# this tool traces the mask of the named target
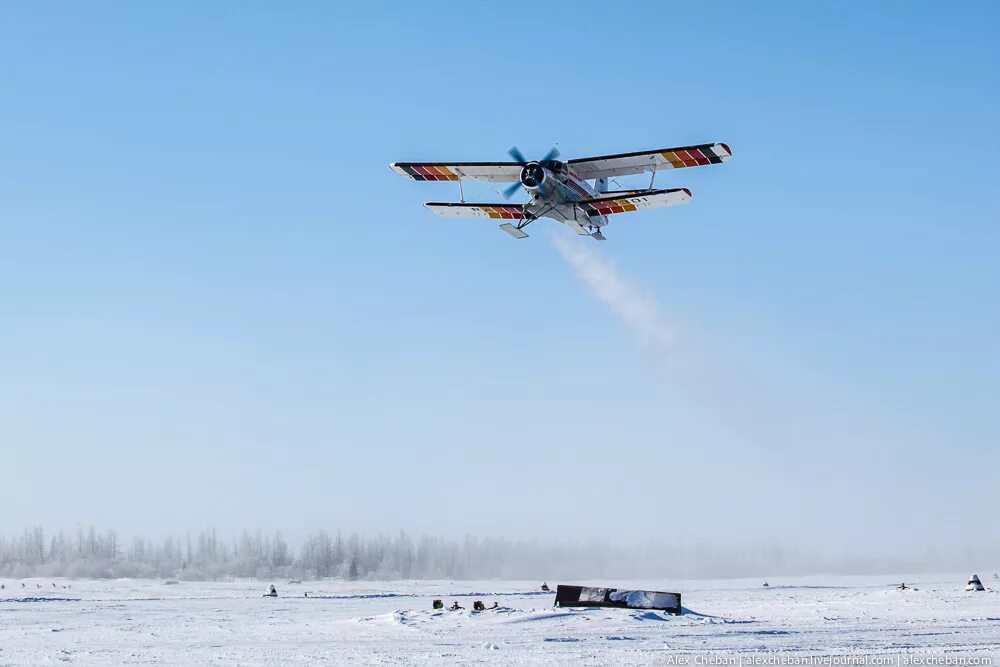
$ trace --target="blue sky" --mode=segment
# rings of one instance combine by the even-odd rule
[[[0,7],[0,440],[3,444],[5,529],[37,522],[53,528],[93,523],[149,534],[192,527],[281,527],[293,536],[318,527],[518,535],[558,534],[561,524],[596,533],[612,523],[625,531],[670,530],[693,543],[763,542],[887,550],[927,544],[929,533],[973,547],[996,532],[1000,491],[989,482],[1000,464],[1000,282],[996,156],[1000,102],[995,3],[545,3],[453,6],[447,3],[23,3]],[[391,160],[503,160],[511,143],[536,156],[556,143],[566,158],[725,140],[735,153],[729,164],[660,175],[658,184],[692,189],[690,205],[615,219],[600,247],[546,221],[515,242],[487,221],[434,218],[420,203],[458,197],[454,185],[409,183],[386,169]],[[655,306],[681,342],[667,351],[645,348],[626,324],[591,294],[552,243],[562,237],[591,251]],[[482,185],[465,189],[469,198],[497,199]],[[614,492],[587,490],[607,480]]]

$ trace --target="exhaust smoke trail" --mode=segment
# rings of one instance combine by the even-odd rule
[[[578,278],[584,283],[589,293],[614,312],[640,340],[661,361],[665,361],[675,340],[675,328],[661,315],[657,302],[623,277],[615,265],[584,246],[571,242],[560,236],[555,236],[552,241],[564,259],[573,269]]]
[[[657,301],[620,273],[617,266],[589,248],[556,235],[552,242],[590,294],[614,313],[639,340],[654,362],[697,403],[711,410],[722,423],[750,443],[775,445],[786,439],[774,417],[777,413],[764,396],[760,383],[732,363],[719,363],[723,356],[718,349],[709,355],[697,345],[697,336],[684,335],[680,328],[663,315]]]

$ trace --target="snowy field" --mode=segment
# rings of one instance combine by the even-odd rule
[[[680,617],[629,610],[553,609],[554,594],[538,593],[534,582],[277,582],[280,598],[261,597],[268,582],[200,583],[135,580],[23,580],[0,580],[0,665],[71,664],[395,664],[667,664],[683,655],[692,661],[713,651],[743,658],[771,653],[829,656],[919,654],[935,656],[988,658],[1000,666],[1000,596],[991,572],[979,572],[989,591],[969,594],[963,590],[967,574],[907,578],[917,590],[897,591],[888,577],[814,577],[771,581],[766,590],[759,580],[623,582],[579,582],[682,592],[686,613]],[[433,597],[464,605],[464,611],[432,611]],[[479,613],[471,611],[476,599],[500,608]]]

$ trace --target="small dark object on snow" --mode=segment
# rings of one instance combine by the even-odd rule
[[[899,591],[900,590],[907,590],[910,588],[904,583],[906,582],[901,582],[899,586],[897,587]]]
[[[271,584],[268,589],[267,593],[265,593],[265,596],[270,597],[276,597],[278,596],[277,591],[274,585],[275,584]]]
[[[432,604],[432,608],[436,610],[438,609],[442,609],[444,608],[443,601],[440,599],[434,599]]]
[[[473,609],[476,611],[481,611],[485,610],[485,606],[483,602],[479,600],[475,600],[473,604]]]
[[[453,610],[461,610],[465,607],[461,607],[457,601],[455,601],[450,609]]]
[[[304,592],[304,597],[308,597],[308,592]]]
[[[541,592],[549,592],[550,590],[546,582],[543,582],[540,588]]]
[[[492,606],[491,609],[495,609],[499,608],[498,602],[495,601]]]
[[[768,582],[766,580],[763,584],[763,585],[764,588],[768,588],[769,586]]]
[[[967,591],[985,591],[985,588],[978,576],[979,575],[974,574],[970,576],[969,580],[965,589]]]

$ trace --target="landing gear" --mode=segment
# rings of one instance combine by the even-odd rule
[[[516,226],[510,223],[506,223],[499,225],[499,228],[505,232],[518,239],[522,239],[528,237],[528,234],[523,231],[523,227],[525,227],[536,219],[535,217],[526,217],[517,224]]]
[[[595,230],[591,235],[595,240],[602,241],[606,240],[606,237],[601,233],[600,229]]]

